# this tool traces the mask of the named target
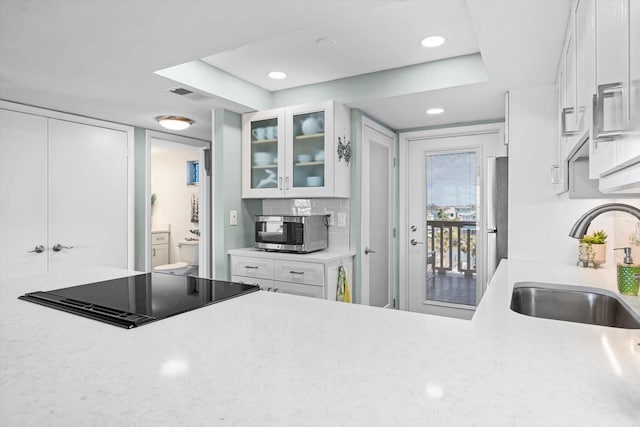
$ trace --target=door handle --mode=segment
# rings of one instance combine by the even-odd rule
[[[367,247],[365,247],[364,251],[365,255],[368,255],[370,253],[375,253],[375,250],[373,250]]]
[[[30,253],[43,253],[44,251],[45,250],[43,245],[36,245],[33,250],[27,252]]]
[[[58,252],[62,250],[63,249],[71,249],[74,247],[72,246],[65,246],[58,243],[53,245],[52,249],[54,252]]]
[[[623,82],[616,82],[616,83],[597,85],[597,93],[594,97],[595,111],[594,110],[595,128],[595,138],[614,138],[620,136],[621,132],[620,129],[607,130],[603,129],[605,125],[604,121],[605,117],[604,104],[604,100],[608,98],[614,98],[616,95],[623,96],[622,92],[624,88]]]
[[[418,245],[419,244],[424,244],[423,242],[419,242],[414,239],[411,239],[410,242],[411,245],[414,246]]]

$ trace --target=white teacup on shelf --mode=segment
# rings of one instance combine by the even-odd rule
[[[260,128],[253,128],[251,132],[255,139],[258,140],[264,140],[266,137],[266,129],[262,127]]]
[[[277,126],[270,126],[265,128],[266,129],[265,133],[266,139],[276,139],[277,137]]]

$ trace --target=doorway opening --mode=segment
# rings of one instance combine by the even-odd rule
[[[210,221],[208,221],[210,209],[210,172],[206,168],[210,142],[152,132],[150,130],[147,134],[147,184],[148,201],[147,234],[148,241],[146,271],[156,271],[201,277],[210,277]]]

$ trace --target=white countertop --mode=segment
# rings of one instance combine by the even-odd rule
[[[531,280],[589,285],[600,283],[610,272],[509,261],[501,264],[473,319],[469,321],[390,310],[268,292],[250,294],[130,330],[123,329],[16,299],[24,292],[49,289],[125,275],[122,270],[78,271],[71,276],[0,283],[0,426],[40,425],[215,426],[594,426],[638,426],[640,410],[640,330],[628,330],[526,317],[508,310],[513,282]]]
[[[290,261],[325,263],[330,263],[347,257],[355,256],[355,251],[347,250],[343,251],[331,250],[330,249],[303,254],[272,251],[267,251],[255,248],[240,248],[226,251],[230,255],[267,258],[272,259],[280,259]]]

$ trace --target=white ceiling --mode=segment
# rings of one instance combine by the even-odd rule
[[[402,129],[501,118],[504,114],[504,92],[510,89],[554,81],[571,0],[424,0],[420,1],[366,0],[239,0],[231,1],[149,0],[21,1],[0,0],[0,98],[8,100],[162,131],[154,121],[155,116],[173,114],[191,117],[197,122],[181,135],[211,139],[211,108],[227,108],[241,112],[247,109],[213,94],[200,92],[201,96],[180,97],[167,91],[181,84],[156,75],[154,71],[202,58],[205,62],[270,91],[353,76],[477,52],[481,53],[489,78],[487,82],[378,99],[356,100],[350,104],[396,129]],[[421,37],[440,33],[448,39],[446,45],[429,51],[418,44]],[[273,69],[287,71],[289,79],[274,82],[264,76]],[[427,118],[425,108],[436,104],[445,108],[446,114]],[[315,43],[323,37],[336,43]]]

